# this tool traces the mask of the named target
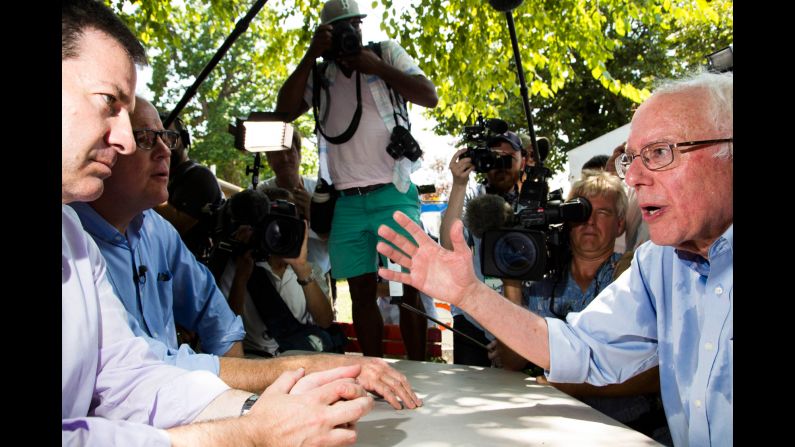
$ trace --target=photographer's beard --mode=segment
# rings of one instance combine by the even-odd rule
[[[486,177],[488,187],[493,193],[504,194],[510,192],[518,182],[520,173],[518,170],[510,169],[494,169],[489,171]]]

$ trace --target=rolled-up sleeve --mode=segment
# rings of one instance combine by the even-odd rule
[[[566,383],[579,383],[586,382],[598,386],[621,382],[658,364],[656,314],[653,302],[648,294],[638,269],[628,269],[581,312],[572,312],[567,315],[567,322],[547,317],[549,331],[550,365],[548,376],[550,381]]]
[[[227,300],[216,285],[215,279],[207,267],[197,261],[195,257],[175,233],[172,262],[174,301],[174,321],[190,330],[197,332],[201,340],[203,350],[219,356],[225,354],[235,342],[242,341],[245,336],[245,331],[241,317],[234,314],[228,304]],[[169,231],[175,231],[172,226]]]

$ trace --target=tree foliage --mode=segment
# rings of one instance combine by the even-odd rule
[[[688,1],[652,0],[641,2],[622,0],[560,0],[532,1],[528,0],[512,12],[522,65],[529,93],[535,132],[552,138],[558,150],[551,153],[546,165],[558,170],[565,161],[565,151],[629,122],[633,108],[649,95],[654,81],[679,75],[694,66],[703,65],[706,55],[733,42],[732,1]],[[390,7],[392,1],[383,0],[387,7],[383,19],[388,34],[396,36],[432,78],[439,92],[440,104],[429,113],[438,121],[437,133],[457,134],[480,113],[506,119],[513,129],[528,129],[505,13],[496,12],[485,0],[415,0],[410,8],[399,10]]]
[[[522,65],[527,83],[536,134],[552,137],[557,149],[546,162],[550,168],[560,169],[567,150],[630,121],[633,108],[647,96],[656,80],[677,75],[704,62],[704,56],[729,44],[733,38],[732,0],[647,0],[640,2],[625,0],[527,0],[513,12]],[[505,15],[481,0],[411,0],[409,7],[397,8],[391,0],[375,0],[386,8],[382,18],[370,14],[365,20],[381,20],[381,28],[404,47],[437,86],[439,106],[427,112],[438,121],[437,134],[459,135],[463,125],[471,124],[477,114],[506,119],[515,130],[527,127]],[[278,89],[303,55],[318,23],[322,0],[269,1],[209,76],[182,114],[191,128],[195,143],[190,156],[205,164],[217,164],[219,177],[242,184],[250,181],[244,170],[253,158],[232,149],[232,137],[227,131],[228,124],[254,110],[273,110]],[[227,0],[198,1],[106,0],[139,36],[149,51],[153,74],[150,85],[155,105],[165,110],[172,108],[255,1]],[[304,150],[304,170],[314,170],[316,159],[311,150]],[[312,119],[307,114],[297,122],[305,135],[311,133]]]
[[[244,186],[252,180],[246,173],[246,166],[253,166],[253,156],[233,149],[234,138],[227,128],[238,118],[246,118],[250,112],[274,110],[278,89],[289,73],[286,61],[295,61],[303,55],[301,40],[312,34],[302,28],[290,30],[282,28],[283,15],[265,6],[258,14],[200,86],[196,94],[181,114],[191,131],[193,145],[189,157],[203,164],[216,164],[218,177]],[[167,112],[173,108],[233,30],[238,20],[245,16],[253,2],[234,0],[203,2],[168,2],[149,0],[133,2],[116,0],[110,3],[147,47],[153,78],[148,86],[154,97],[150,98],[158,109]],[[316,156],[305,150],[303,163],[310,171],[316,164]],[[306,118],[297,123],[305,136],[311,133],[311,126]],[[272,174],[265,162],[260,179]]]

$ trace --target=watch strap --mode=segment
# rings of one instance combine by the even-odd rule
[[[247,414],[251,409],[256,402],[258,400],[259,396],[258,394],[252,394],[252,395],[248,397],[246,401],[243,404],[241,408],[240,416],[243,416]]]
[[[311,274],[305,279],[301,279],[300,277],[295,277],[297,278],[297,282],[302,286],[306,286],[310,284],[313,280],[313,278]]]

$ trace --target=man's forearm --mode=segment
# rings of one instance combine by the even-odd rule
[[[221,394],[212,401],[192,422],[194,423],[239,416],[244,401],[253,393],[237,389],[230,389]]]
[[[266,359],[251,359],[224,357],[220,357],[220,378],[231,387],[256,393],[260,393],[284,372],[304,368],[307,373],[315,372],[355,363],[354,359],[350,359],[343,355],[322,354],[314,355],[282,356]]]
[[[548,332],[547,324],[545,319],[511,302],[485,284],[477,283],[474,289],[459,305],[487,330],[508,347],[524,358],[545,369],[549,369],[550,363]]]
[[[277,101],[276,112],[287,113],[287,122],[291,122],[307,110],[309,106],[305,102],[303,98],[308,79],[311,74],[314,63],[314,59],[307,54],[302,59],[296,68],[283,85],[279,91]]]
[[[461,218],[466,189],[466,185],[456,185],[454,182],[448,200],[448,205],[442,218],[440,225],[440,242],[441,246],[448,250],[452,249],[452,243],[450,237],[450,230],[452,225],[456,220]]]

